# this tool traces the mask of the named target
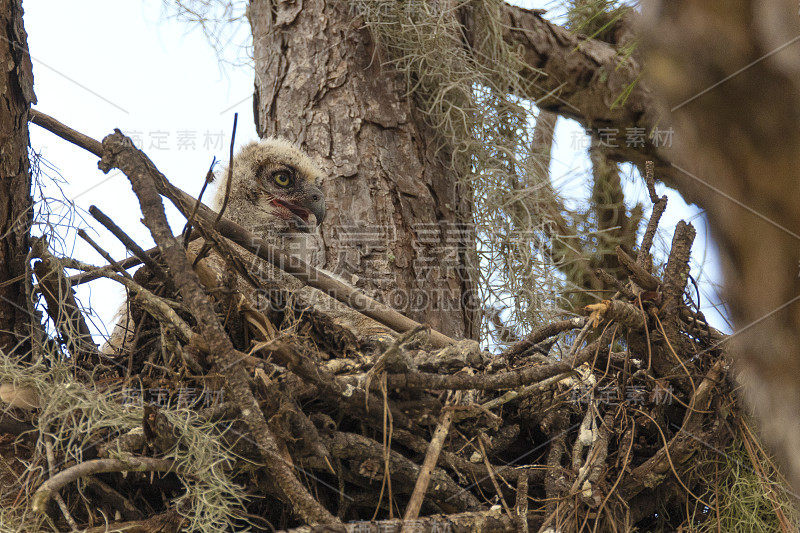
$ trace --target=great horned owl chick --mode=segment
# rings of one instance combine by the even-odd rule
[[[233,161],[232,182],[225,216],[287,252],[297,255],[316,266],[323,262],[316,258],[321,247],[319,242],[310,235],[306,238],[303,234],[313,234],[315,226],[322,223],[326,212],[324,195],[318,186],[323,174],[310,158],[289,141],[279,138],[270,138],[257,142],[252,142],[242,148]],[[227,187],[228,173],[226,169],[221,172],[222,179],[212,205],[217,211],[221,210]]]
[[[253,142],[243,147],[233,160],[230,191],[224,216],[237,223],[287,253],[297,256],[316,267],[324,264],[324,252],[321,240],[315,230],[325,217],[325,198],[318,184],[324,174],[305,153],[287,140],[279,138],[270,138],[257,142]],[[394,334],[390,330],[313,288],[305,286],[295,278],[247,252],[239,250],[251,275],[260,277],[265,286],[282,291],[288,291],[301,308],[310,307],[325,311],[337,324],[365,342]],[[117,326],[103,349],[104,354],[121,354],[124,346],[130,346],[133,328],[127,314],[127,306],[123,306]],[[256,291],[241,278],[235,282],[236,288],[247,297],[255,308],[265,310],[271,299]],[[212,253],[205,261],[217,275],[219,283],[223,285],[227,266],[221,258]],[[220,183],[212,205],[218,212],[222,207],[227,189],[228,169],[222,169]],[[190,245],[190,250],[196,254],[202,246],[199,241]]]
[[[324,263],[324,252],[321,240],[314,230],[325,218],[325,198],[317,185],[323,177],[323,173],[304,152],[288,141],[278,138],[270,138],[246,145],[234,159],[229,199],[224,215],[286,252],[298,256],[314,266],[321,267]],[[394,335],[390,330],[319,291],[302,285],[299,281],[250,254],[242,252],[250,264],[251,274],[259,275],[266,284],[290,291],[294,299],[302,308],[310,306],[325,312],[335,323],[349,331],[368,346],[375,340]],[[225,170],[213,205],[217,210],[221,209],[227,185],[227,172]],[[253,293],[241,279],[237,286],[259,308],[263,309],[264,301],[258,301],[262,295]]]

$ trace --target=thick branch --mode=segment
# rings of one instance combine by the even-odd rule
[[[486,375],[473,375],[465,374],[447,375],[417,372],[402,374],[387,374],[386,381],[388,388],[395,389],[474,390],[493,390],[512,389],[535,383],[556,375],[568,372],[578,366],[594,357],[600,349],[607,345],[610,340],[613,328],[608,328],[598,340],[588,345],[569,361],[535,366],[523,369]],[[355,381],[354,385],[359,386],[360,378],[341,378],[345,382]],[[379,384],[372,383],[371,388],[379,389]]]
[[[96,459],[78,464],[63,471],[44,482],[37,490],[33,497],[32,504],[34,510],[43,512],[48,501],[58,490],[68,484],[73,482],[82,477],[94,474],[113,472],[137,471],[144,472],[166,472],[174,469],[174,462],[170,459],[161,459],[142,457],[130,457],[125,459]]]
[[[697,201],[701,190],[693,179],[673,165],[676,155],[671,149],[672,142],[660,142],[657,147],[648,136],[655,130],[668,131],[671,125],[665,121],[666,111],[652,93],[646,82],[642,80],[643,69],[636,56],[622,53],[611,44],[591,39],[547,21],[536,11],[505,4],[500,9],[500,21],[504,29],[503,38],[514,49],[520,52],[523,66],[520,75],[528,81],[525,93],[518,95],[536,101],[540,108],[574,119],[586,128],[598,129],[605,128],[616,133],[616,140],[603,148],[611,160],[634,163],[644,173],[646,161],[654,161],[656,177],[671,187],[676,187],[690,201]],[[465,34],[478,62],[485,61],[493,56],[481,50],[482,36],[473,33],[482,26],[476,23],[469,8],[463,8],[461,15]],[[644,144],[628,142],[627,134],[638,131],[646,137]]]

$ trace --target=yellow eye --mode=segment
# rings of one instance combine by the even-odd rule
[[[290,185],[291,181],[291,174],[286,171],[279,171],[273,174],[274,182],[278,185],[282,187],[286,187]]]

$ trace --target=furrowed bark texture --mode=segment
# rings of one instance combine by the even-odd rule
[[[466,272],[466,251],[473,248],[461,225],[469,215],[469,192],[456,190],[456,177],[448,165],[449,155],[446,149],[437,153],[434,132],[427,128],[407,97],[406,80],[385,63],[369,34],[351,14],[347,0],[301,2],[254,0],[247,11],[253,32],[256,69],[255,105],[256,125],[260,136],[281,135],[300,143],[327,173],[323,188],[326,195],[328,214],[321,230],[326,250],[326,268],[340,274],[381,301],[451,337],[475,337],[477,330],[469,276]]]
[[[28,113],[31,103],[35,103],[32,68],[27,49],[27,37],[23,24],[23,12],[20,0],[0,0],[0,55],[3,67],[0,74],[0,350],[7,352],[15,347],[18,341],[27,334],[29,318],[25,309],[25,262],[28,249],[28,236],[32,218],[31,180],[28,156]]]
[[[782,459],[795,489],[800,489],[800,351],[797,340],[800,318],[798,265],[800,261],[800,182],[797,175],[800,168],[800,22],[795,1],[757,1],[686,0],[650,3],[649,10],[650,27],[644,32],[649,46],[648,64],[652,66],[651,84],[661,92],[674,113],[669,118],[675,125],[676,151],[699,193],[694,199],[706,210],[724,262],[726,296],[738,333],[734,341],[749,402],[759,419],[764,437]]]

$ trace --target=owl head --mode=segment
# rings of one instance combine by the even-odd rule
[[[279,231],[298,231],[310,233],[323,221],[326,212],[324,196],[318,185],[322,177],[322,172],[307,155],[289,141],[281,138],[272,137],[245,145],[234,158],[231,189],[226,215],[239,224],[252,230],[262,226]],[[213,206],[219,211],[224,200],[228,171],[224,169],[220,173],[222,178]]]

